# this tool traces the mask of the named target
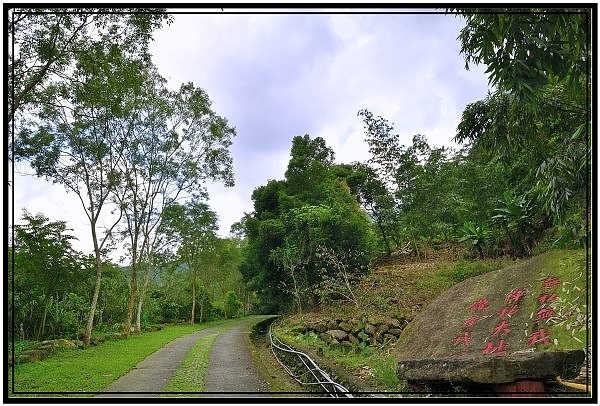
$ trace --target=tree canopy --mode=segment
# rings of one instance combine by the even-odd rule
[[[243,220],[248,242],[245,258],[241,271],[249,285],[257,291],[263,311],[280,311],[296,304],[297,309],[307,305],[318,305],[319,299],[315,289],[329,270],[317,253],[325,247],[339,253],[348,252],[357,253],[355,261],[348,265],[354,273],[364,272],[374,248],[373,234],[370,221],[353,196],[345,180],[336,176],[333,152],[320,137],[312,139],[307,135],[293,137],[291,155],[285,180],[279,181],[271,180],[266,185],[256,188],[253,193],[254,211]]]

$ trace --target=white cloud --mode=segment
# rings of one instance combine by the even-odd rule
[[[424,134],[432,145],[448,144],[453,137],[462,112],[468,103],[484,98],[487,90],[487,79],[480,66],[466,72],[457,37],[463,21],[453,16],[404,14],[377,15],[373,14],[189,14],[176,16],[173,24],[156,33],[151,49],[159,70],[173,88],[190,81],[207,91],[217,113],[227,118],[237,131],[232,148],[236,185],[233,189],[209,184],[210,204],[221,218],[221,234],[226,235],[231,224],[252,209],[251,194],[253,189],[264,184],[270,179],[282,179],[288,162],[292,137],[309,133],[312,137],[321,136],[334,149],[337,163],[368,159],[361,118],[356,115],[363,107],[393,123],[402,143],[408,144],[416,133]],[[15,203],[18,211],[23,206],[60,218],[65,216],[75,224],[86,224],[87,219],[78,217],[83,209],[72,202],[75,196],[51,193],[50,187],[32,183],[15,189]]]
[[[13,190],[16,209],[14,213],[15,224],[22,224],[23,208],[33,215],[40,213],[47,217],[51,221],[67,221],[67,227],[74,231],[68,231],[79,239],[73,242],[73,247],[77,250],[84,252],[91,253],[93,249],[89,228],[89,222],[83,211],[83,208],[77,197],[73,192],[69,193],[60,185],[55,185],[43,179],[35,177],[15,174],[15,180]],[[8,222],[12,224],[10,218]]]

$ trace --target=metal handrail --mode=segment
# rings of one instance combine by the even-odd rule
[[[282,341],[272,333],[272,324],[269,328],[269,336],[271,344],[271,349],[273,354],[278,362],[284,369],[287,373],[299,383],[303,385],[319,385],[332,397],[346,397],[350,398],[354,397],[349,392],[349,390],[340,384],[333,381],[329,375],[316,364],[314,360],[304,353],[296,350]],[[291,354],[297,357],[306,370],[306,372],[299,374],[294,373],[288,366],[284,364],[276,354],[275,349],[285,353]],[[309,382],[300,379],[308,377]]]

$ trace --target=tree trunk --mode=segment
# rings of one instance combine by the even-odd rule
[[[302,313],[302,308],[301,304],[300,291],[296,281],[294,269],[294,267],[291,267],[290,270],[294,286],[294,295],[296,296],[299,313]]]
[[[192,302],[191,317],[190,324],[194,326],[195,316],[196,296],[196,278],[195,269],[191,269],[192,279]]]
[[[144,299],[146,294],[150,279],[151,275],[151,267],[152,259],[149,255],[149,263],[144,276],[144,281],[143,285],[142,290],[140,294],[137,307],[136,322],[136,331],[139,332],[142,330],[141,321],[141,315],[142,315]]]
[[[49,298],[49,293],[46,293],[43,302],[43,312],[42,317],[38,325],[38,329],[36,335],[36,341],[40,341],[42,337],[44,331],[46,318],[47,314],[47,310]]]
[[[99,294],[101,286],[101,282],[104,266],[102,260],[102,248],[109,237],[113,229],[120,221],[123,212],[121,210],[119,217],[107,231],[101,244],[98,242],[98,238],[96,230],[96,223],[102,207],[101,203],[97,211],[90,210],[90,225],[96,265],[96,279],[92,299],[90,306],[86,328],[83,339],[84,347],[89,346],[91,335],[93,328],[96,309],[99,298]],[[93,209],[93,203],[90,195],[90,204]]]
[[[135,306],[135,302],[137,295],[137,270],[138,264],[135,263],[135,261],[132,261],[132,272],[130,282],[130,286],[131,290],[128,302],[127,314],[124,329],[125,336],[128,338],[131,332],[131,327],[133,315],[133,310]]]
[[[204,298],[202,298],[202,300],[200,302],[200,318],[199,323],[202,323],[204,319],[204,308],[203,304],[204,302]]]
[[[387,249],[388,255],[391,255],[392,252],[390,243],[389,242],[382,224],[380,220],[378,218],[377,223],[379,228],[383,239],[385,243]]]
[[[97,306],[101,284],[101,280],[103,271],[103,266],[100,251],[97,247],[98,246],[97,241],[95,235],[93,236],[94,242],[94,247],[96,262],[96,278],[92,300],[90,306],[86,328],[83,339],[84,347],[88,347],[90,343],[90,340],[93,327],[95,314]]]
[[[141,324],[141,317],[143,305],[144,290],[142,288],[142,291],[139,296],[137,305],[136,310],[136,318],[134,330],[137,332],[141,332],[142,329]]]

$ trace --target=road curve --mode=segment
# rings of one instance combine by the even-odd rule
[[[252,360],[249,350],[249,335],[252,325],[269,317],[247,320],[219,335],[214,343],[205,377],[204,392],[208,392],[215,396],[221,397],[228,396],[264,396],[268,391],[268,386],[261,378]]]
[[[240,392],[267,392],[266,384],[260,379],[251,358],[248,346],[251,326],[271,316],[257,316],[233,324],[230,329],[220,334],[214,342],[206,374],[204,391],[209,393],[195,396],[244,396]],[[218,325],[213,327],[189,334],[172,341],[136,365],[132,370],[109,385],[97,397],[105,398],[110,397],[158,397],[177,370],[190,349],[199,338],[213,333],[224,326]]]

